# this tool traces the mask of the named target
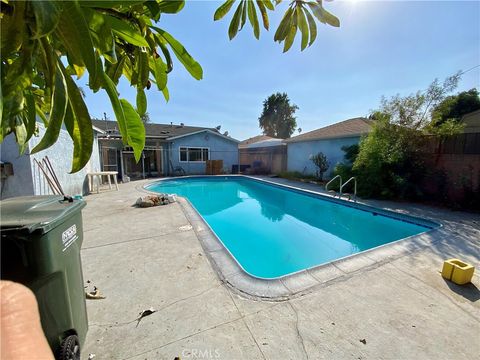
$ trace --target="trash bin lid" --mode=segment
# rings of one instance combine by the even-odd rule
[[[7,231],[16,231],[30,233],[37,231],[41,233],[46,233],[64,221],[65,218],[81,210],[87,204],[81,200],[76,200],[70,201],[62,196],[54,195],[47,195],[45,196],[30,196],[10,198],[5,200],[0,201],[0,225],[2,232]]]

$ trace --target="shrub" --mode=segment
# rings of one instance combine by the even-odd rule
[[[384,113],[381,117],[377,113],[378,118],[370,134],[361,140],[359,147],[359,151],[352,168],[353,173],[358,177],[358,191],[361,196],[370,197],[390,198],[394,197],[401,198],[417,198],[421,193],[419,185],[423,176],[423,164],[419,153],[423,139],[420,131],[390,122],[390,117]]]
[[[344,146],[341,148],[344,153],[344,161],[337,164],[334,169],[333,176],[340,175],[343,181],[347,180],[354,176],[356,176],[352,168],[355,161],[358,155],[359,149],[359,144],[355,144],[348,146]],[[339,182],[335,182],[328,188],[339,192]]]
[[[326,156],[321,152],[320,152],[315,155],[312,156],[311,160],[315,165],[317,168],[317,177],[321,182],[323,179],[323,175],[328,169],[330,164],[328,161]]]

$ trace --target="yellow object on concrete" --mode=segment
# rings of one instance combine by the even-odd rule
[[[475,267],[458,259],[452,258],[454,259],[449,259],[444,262],[442,272],[442,276],[447,279],[459,285],[463,285],[471,282],[474,273]]]

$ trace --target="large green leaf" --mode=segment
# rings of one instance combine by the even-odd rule
[[[266,9],[265,4],[263,0],[256,0],[256,2],[261,14],[264,27],[267,31],[269,28],[269,22],[268,15]]]
[[[317,27],[315,21],[315,20],[308,10],[305,9],[305,14],[307,18],[309,26],[310,33],[310,37],[309,46],[311,46],[314,42],[316,38],[317,34]]]
[[[283,41],[286,37],[288,33],[290,28],[290,24],[293,12],[293,9],[290,7],[285,13],[278,27],[274,36],[274,41],[278,41],[279,42]]]
[[[218,8],[217,9],[214,14],[214,20],[216,21],[222,19],[230,10],[235,1],[236,0],[228,0],[225,2]]]
[[[137,61],[138,83],[139,86],[143,88],[146,87],[149,80],[149,62],[147,53],[140,50],[138,52]]]
[[[92,39],[97,50],[111,63],[117,62],[115,47],[115,42],[110,25],[107,20],[105,15],[103,13],[88,8],[84,8],[83,10],[91,32]]]
[[[106,73],[103,73],[103,77],[104,83],[103,87],[107,93],[109,97],[112,107],[114,111],[115,115],[124,144],[126,144],[128,140],[127,126],[126,124],[125,115],[119,99],[117,91],[114,83]]]
[[[339,27],[340,26],[340,22],[338,18],[326,10],[322,7],[322,13],[323,17],[328,24],[335,27]]]
[[[236,35],[239,29],[239,25],[240,23],[242,10],[245,5],[243,0],[242,0],[237,8],[231,21],[229,27],[228,32],[230,40],[232,40]]]
[[[177,13],[182,10],[185,4],[185,0],[159,0],[158,3],[159,8],[161,13],[168,13],[172,14]]]
[[[156,37],[155,35],[156,42],[160,48],[165,58],[167,64],[167,68],[166,72],[169,73],[173,70],[173,62],[169,51],[163,40],[159,38],[158,34]]]
[[[125,117],[128,135],[128,145],[133,148],[135,158],[137,162],[140,160],[142,152],[144,148],[145,144],[145,128],[143,123],[139,115],[128,101],[124,99],[120,99],[120,101]]]
[[[162,90],[162,93],[166,101],[167,102],[168,102],[170,97],[168,87],[165,86]]]
[[[270,0],[258,0],[263,2],[262,3],[268,8],[268,9],[272,11],[274,10],[274,6]]]
[[[320,22],[329,24],[330,25],[335,27],[339,27],[340,23],[339,19],[332,14],[325,10],[321,4],[314,2],[307,2],[308,5],[312,11],[313,14]]]
[[[254,35],[258,40],[260,32],[258,19],[257,17],[256,10],[254,5],[253,0],[247,0],[248,8],[248,18],[253,28],[254,34]]]
[[[23,154],[25,151],[28,143],[27,140],[27,132],[23,119],[18,115],[14,118],[15,124],[15,131],[16,141],[19,146],[20,154]]]
[[[61,3],[54,1],[32,1],[29,3],[32,7],[32,11],[35,17],[35,21],[34,38],[39,38],[47,35],[54,30],[58,23],[61,11]]]
[[[108,75],[112,81],[116,84],[117,84],[123,72],[123,69],[127,58],[126,56],[122,56],[117,62],[117,63],[113,64],[108,62],[109,61],[105,62],[106,70],[105,70]]]
[[[318,3],[311,1],[313,2],[308,2],[307,4],[310,8],[313,14],[320,22],[325,24],[326,22],[324,18],[323,19],[322,8]]]
[[[243,1],[242,4],[242,8],[241,21],[239,31],[242,30],[246,22],[247,18],[247,11],[248,5],[247,7]]]
[[[141,88],[137,88],[137,94],[136,99],[137,111],[140,116],[141,116],[145,114],[147,109],[147,99],[144,90]]]
[[[59,66],[57,66],[57,71],[55,75],[55,86],[53,90],[53,100],[51,104],[50,118],[44,135],[39,143],[33,148],[31,152],[34,153],[41,151],[51,146],[57,141],[65,115],[68,99],[68,95],[66,81]]]
[[[301,49],[302,51],[307,47],[309,38],[309,29],[305,15],[302,7],[298,7],[296,13],[297,11],[297,23],[302,35],[301,42]]]
[[[89,160],[92,152],[94,136],[91,120],[87,107],[77,86],[71,77],[67,73],[60,61],[59,60],[59,65],[62,70],[67,85],[68,99],[69,99],[64,119],[65,125],[74,143],[73,159],[71,173],[77,172],[85,166]]]
[[[163,90],[167,84],[167,66],[160,57],[155,59],[151,59],[150,63],[150,67],[152,72],[154,75],[155,80],[158,90]]]
[[[148,43],[142,35],[132,26],[130,24],[115,17],[106,15],[106,19],[107,18],[113,32],[121,38],[126,41],[133,45],[143,47],[141,46],[148,47]]]
[[[48,120],[40,105],[37,103],[35,104],[36,114],[39,116],[43,123],[46,128],[48,125]]]
[[[35,100],[33,94],[30,92],[26,92],[25,95],[25,107],[26,115],[25,119],[27,123],[26,125],[27,133],[27,141],[32,137],[35,132],[36,128],[36,115]]]
[[[160,18],[161,13],[160,8],[156,0],[147,0],[145,3],[145,5],[148,9],[150,12],[152,19],[156,22],[158,22]]]
[[[106,90],[111,102],[124,144],[131,146],[134,150],[135,157],[138,162],[145,144],[145,128],[137,112],[127,100],[118,98],[118,94],[114,84],[107,74],[103,73],[104,81],[104,89]]]
[[[91,77],[96,77],[96,61],[93,44],[88,26],[81,10],[77,2],[71,1],[63,2],[63,11],[55,32],[59,35],[67,51],[69,60],[74,64],[80,67],[85,65],[87,68]]]
[[[43,75],[45,79],[47,89],[48,88],[52,88],[54,85],[54,75],[56,71],[56,62],[52,45],[48,41],[46,37],[40,39],[39,43],[39,47],[40,51],[39,52],[43,61],[39,62],[42,66],[41,68]]]
[[[1,42],[0,48],[1,60],[5,59],[13,52],[18,50],[23,42],[26,29],[26,24],[24,20],[25,14],[25,9],[27,2],[21,1],[17,1],[8,5],[2,4],[2,14],[3,16],[0,22]],[[13,7],[13,13],[3,13],[3,6]]]
[[[297,25],[295,13],[294,11],[292,18],[292,19],[288,33],[285,39],[283,52],[287,52],[293,44],[297,30]]]
[[[176,40],[172,35],[165,31],[156,27],[152,27],[158,32],[158,36],[165,40],[169,44],[177,58],[182,63],[185,68],[194,78],[198,80],[202,79],[203,75],[203,70],[199,63],[191,56],[181,43]]]

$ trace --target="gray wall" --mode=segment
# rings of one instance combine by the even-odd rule
[[[7,198],[17,196],[21,196],[34,195],[32,175],[29,156],[24,155],[20,155],[17,143],[16,143],[14,134],[9,134],[0,145],[0,149],[1,161],[12,163],[14,175],[1,180],[1,194],[0,198]],[[28,149],[25,151],[28,153]]]
[[[37,195],[52,194],[47,182],[33,159],[40,161],[43,157],[48,156],[59,181],[65,193],[70,195],[81,194],[86,194],[88,191],[88,186],[86,178],[86,173],[94,171],[100,171],[99,149],[96,133],[95,135],[92,155],[90,160],[84,168],[75,174],[69,174],[71,167],[73,155],[73,143],[67,131],[63,129],[60,132],[57,142],[52,146],[38,153],[31,155],[29,154],[31,149],[38,144],[45,131],[43,124],[37,123],[39,131],[39,137],[34,136],[30,139],[27,150],[24,155],[18,155],[18,148],[13,135],[7,137],[2,145],[1,160],[5,162],[10,162],[13,164],[14,176],[7,178],[3,187],[2,198],[26,195]]]
[[[333,171],[337,163],[344,161],[344,152],[340,149],[344,146],[348,146],[359,143],[361,137],[351,137],[347,138],[327,139],[320,140],[307,141],[288,143],[287,152],[287,171],[298,171],[307,174],[315,174],[317,168],[309,158],[312,155],[322,152],[330,163],[330,167],[325,174],[325,176],[329,177]]]
[[[205,174],[205,163],[193,162],[179,162],[179,148],[184,146],[193,147],[206,147],[210,149],[210,160],[223,160],[223,168],[225,173],[230,173],[233,165],[238,164],[238,143],[227,139],[209,132],[204,132],[188,136],[187,136],[174,140],[169,148],[170,150],[168,154],[174,167],[180,166],[185,170],[187,174]]]

